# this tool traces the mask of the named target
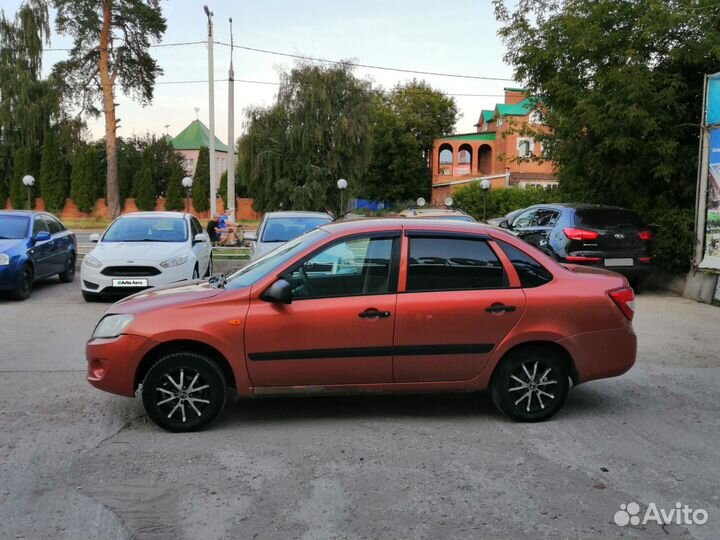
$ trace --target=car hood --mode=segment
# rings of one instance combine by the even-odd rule
[[[147,261],[159,263],[186,251],[186,244],[173,242],[109,242],[107,243],[99,243],[90,254],[99,261],[103,263],[127,263],[130,261],[137,263],[141,261]]]
[[[23,239],[0,239],[0,253],[9,253],[19,248],[24,244],[25,240]]]
[[[221,288],[216,288],[205,281],[194,281],[175,285],[171,285],[149,289],[130,296],[114,304],[107,310],[106,314],[135,314],[157,309],[181,305],[187,305],[214,297],[226,291]]]

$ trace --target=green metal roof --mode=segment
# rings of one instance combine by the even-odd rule
[[[452,135],[450,136],[440,137],[439,140],[495,140],[496,136],[495,132],[481,133],[472,132],[472,133]]]
[[[492,110],[482,110],[481,112],[481,116],[486,123],[492,121],[494,117],[494,111]]]
[[[500,116],[524,116],[530,113],[534,109],[536,104],[534,100],[530,98],[526,98],[525,100],[515,104],[497,104],[496,108]]]
[[[182,132],[172,139],[172,144],[176,150],[198,150],[204,146],[209,147],[209,130],[201,121],[195,120],[188,125]],[[227,153],[229,148],[215,136],[215,150]]]

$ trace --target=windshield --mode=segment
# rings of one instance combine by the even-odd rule
[[[330,222],[332,218],[328,217],[294,217],[270,218],[264,228],[261,242],[286,242],[303,234],[319,226]]]
[[[240,289],[251,285],[261,278],[278,268],[293,257],[318,241],[329,233],[319,229],[315,229],[268,253],[254,262],[248,265],[229,276],[225,284],[225,288],[230,289]]]
[[[21,239],[25,238],[28,229],[29,221],[27,217],[23,216],[14,216],[4,215],[0,217],[0,239]]]
[[[154,217],[141,218],[122,218],[115,221],[105,233],[101,242],[184,242],[188,239],[187,224],[183,218]]]

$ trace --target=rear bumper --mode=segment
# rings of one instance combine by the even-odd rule
[[[578,375],[578,382],[581,383],[603,378],[618,376],[624,374],[635,364],[637,351],[637,339],[629,320],[621,328],[603,331],[584,333],[562,339],[558,343],[568,351],[574,360]]]

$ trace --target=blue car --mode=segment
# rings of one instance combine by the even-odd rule
[[[73,282],[75,275],[75,264],[77,252],[77,243],[75,235],[66,229],[60,221],[46,212],[24,211],[0,211],[0,292],[10,292],[17,300],[24,300],[30,296],[34,281],[57,274],[62,282]]]

